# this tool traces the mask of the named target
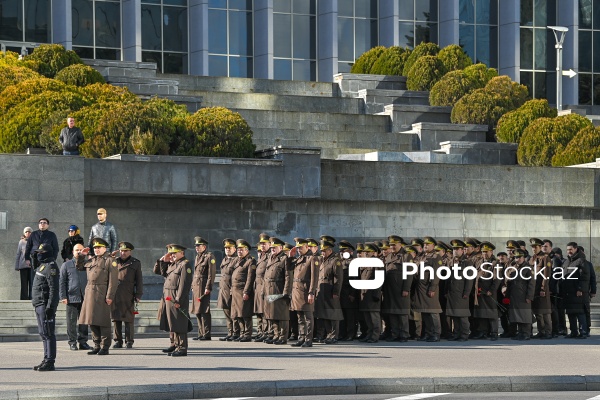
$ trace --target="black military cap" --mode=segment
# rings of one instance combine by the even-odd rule
[[[463,241],[458,239],[455,239],[451,241],[451,244],[452,248],[456,249],[457,248],[462,248],[466,247],[466,245]]]
[[[437,242],[434,238],[429,236],[425,236],[423,239],[423,243],[426,244],[432,244],[436,245],[437,243]]]
[[[481,243],[481,251],[492,251],[496,249],[496,247],[491,243],[487,241],[485,241]]]
[[[519,246],[516,240],[508,240],[506,243],[506,248],[510,249],[514,249],[519,247]]]
[[[271,246],[284,246],[285,242],[282,240],[276,237],[271,237],[270,240]]]
[[[321,237],[320,235],[320,240],[324,240],[335,244],[336,240],[336,239],[331,236],[327,235],[322,235]]]
[[[320,249],[323,250],[332,248],[335,246],[334,243],[331,242],[326,240],[321,240],[320,243]]]
[[[406,244],[403,238],[396,235],[390,235],[392,236],[388,236],[388,240],[389,244],[399,244],[406,245]]]
[[[412,246],[405,246],[404,249],[407,253],[411,253],[415,254],[417,253],[416,249]]]
[[[517,242],[519,246],[524,246],[522,247],[526,246],[526,245],[525,241],[521,240],[518,240]]]
[[[362,253],[364,250],[364,244],[362,243],[357,243],[355,248],[356,248],[357,253]]]
[[[375,243],[371,242],[367,242],[364,246],[364,252],[380,252],[380,249]]]
[[[497,253],[498,258],[499,257],[502,256],[507,256],[509,255],[505,252],[501,252]]]
[[[466,238],[464,242],[466,246],[464,247],[478,247],[479,245],[478,240],[474,238]]]
[[[513,255],[516,258],[522,257],[526,257],[526,252],[523,250],[518,248],[514,250]]]
[[[51,245],[47,243],[43,243],[37,248],[39,249],[34,250],[34,253],[49,253],[53,251],[53,249]]]
[[[411,246],[423,246],[424,242],[422,239],[418,238],[413,238],[411,242]]]
[[[294,237],[295,244],[296,242],[296,247],[300,247],[308,244],[308,240],[304,238],[296,237],[295,239]]]
[[[186,247],[183,246],[178,244],[169,244],[168,243],[167,248],[168,253],[176,253],[181,252],[186,250]]]
[[[441,243],[443,242],[439,242],[435,245],[434,250],[437,251],[447,251],[446,247]]]
[[[193,239],[195,239],[195,245],[208,245],[208,241],[199,236],[197,236]]]
[[[529,241],[531,246],[541,246],[543,245],[543,241],[541,239],[537,238],[530,238]]]
[[[92,239],[92,247],[109,247],[109,244],[103,239],[99,237],[96,237]]]
[[[355,248],[351,243],[346,240],[341,240],[338,244],[338,248],[341,250],[346,249],[350,249],[354,251],[355,249]]]
[[[236,242],[234,239],[226,238],[222,240],[223,246],[223,247],[227,248],[228,247],[234,247],[236,246]]]
[[[251,249],[251,246],[246,240],[242,239],[238,239],[236,242],[236,248],[244,248]]]
[[[283,246],[283,250],[288,251],[292,250],[295,246],[292,245],[292,244],[285,242]]]
[[[259,234],[259,243],[266,243],[270,242],[270,235],[269,235],[266,233],[263,233]]]
[[[390,248],[389,242],[387,240],[383,240],[382,242],[381,240],[381,244],[380,249],[382,250],[386,250]]]
[[[310,238],[305,239],[308,241],[308,246],[311,247],[319,246],[319,242],[317,240]]]
[[[119,250],[124,251],[130,250],[128,251],[134,250],[134,246],[131,243],[123,241],[118,243]]]

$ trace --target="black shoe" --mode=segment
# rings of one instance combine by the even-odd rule
[[[173,351],[175,352],[170,353],[170,356],[175,357],[182,357],[187,356],[187,352],[179,350],[177,351]]]
[[[176,346],[173,345],[168,348],[162,350],[163,353],[171,353],[175,351],[176,350]]]
[[[305,347],[304,348],[308,347],[312,347],[312,342],[308,341],[307,341],[303,343],[301,347]]]
[[[228,341],[228,340],[231,336],[232,335],[227,335],[227,336],[220,338],[219,337],[219,341]]]
[[[579,335],[575,338],[578,339],[587,339],[587,335],[588,334],[584,333]]]
[[[408,338],[404,337],[399,337],[394,341],[403,343],[405,342],[408,342]]]
[[[376,339],[370,339],[366,340],[366,343],[376,343],[379,341]]]
[[[198,338],[198,339],[202,341],[206,341],[206,340],[210,341],[211,340],[211,336],[209,335],[205,335]]]
[[[469,339],[475,339],[473,340],[481,339],[485,338],[486,335],[482,332],[477,332],[472,335],[472,338],[470,335]]]
[[[123,348],[123,344],[120,342],[115,342],[115,344],[111,347],[114,349],[116,349]]]
[[[525,333],[522,333],[517,336],[519,338],[516,340],[523,341],[530,340],[530,335]]]
[[[282,345],[287,344],[287,340],[286,340],[281,339],[276,341],[272,344],[278,345]]]
[[[262,342],[264,341],[263,336],[260,336],[256,338],[252,341],[257,342]]]
[[[85,343],[80,343],[79,345],[79,349],[82,350],[91,350],[92,348],[89,344]]]
[[[227,341],[239,341],[240,337],[239,335],[234,335],[227,339]]]
[[[498,335],[496,334],[491,334],[490,336],[490,340],[493,341],[497,341],[498,339]]]
[[[337,344],[337,339],[331,338],[329,339],[327,339],[323,342],[326,344]]]
[[[55,371],[55,367],[54,362],[46,362],[39,366],[40,367],[36,370],[41,372],[48,371]]]
[[[264,340],[264,343],[268,344],[272,344],[276,341],[272,338],[267,338],[269,339]]]
[[[397,340],[397,337],[394,337],[390,336],[385,339],[387,343],[388,342],[392,342]]]
[[[100,352],[100,348],[99,347],[95,347],[95,348],[88,352],[87,354],[90,355],[95,355],[99,353]]]
[[[565,338],[577,338],[579,335],[577,333],[573,332],[572,333],[565,336]]]
[[[358,341],[361,342],[365,342],[369,339],[366,337],[362,338],[359,338]]]
[[[198,341],[196,340],[201,340],[201,336],[196,336],[198,337],[193,337],[192,340]]]
[[[501,338],[510,338],[512,335],[507,332],[505,332],[501,334],[498,336]]]
[[[41,363],[33,367],[33,370],[36,371],[43,365],[46,363],[46,360],[43,360]]]
[[[545,334],[540,338],[546,340],[553,339],[554,337],[554,335],[550,334]]]
[[[127,349],[131,349],[132,347],[132,343],[127,343],[126,346]]]
[[[440,340],[440,338],[439,337],[434,335],[435,336],[431,336],[425,341],[430,342],[439,342]]]
[[[469,341],[467,340],[469,339],[460,337],[455,340],[458,342],[464,342]]]
[[[349,336],[343,339],[340,340],[344,341],[353,341],[354,339],[353,337]]]
[[[428,341],[430,337],[429,335],[424,335],[426,336],[423,336],[417,339],[417,341]]]
[[[287,339],[290,340],[297,340],[297,336],[294,334],[293,334]]]
[[[390,335],[390,333],[382,333],[381,335],[380,333],[379,340],[383,340],[387,339]]]
[[[317,343],[321,343],[325,340],[319,337],[315,337],[317,338],[313,338],[313,342]]]
[[[75,351],[79,350],[78,349],[78,348],[77,344],[74,343],[70,345],[70,350]]]
[[[253,340],[249,337],[245,337],[243,338],[242,338],[238,341],[241,342],[250,342]],[[208,340],[210,340],[209,338]]]
[[[296,342],[296,343],[290,345],[293,347],[301,347],[305,342],[305,340],[303,339],[301,339]]]
[[[544,335],[540,333],[536,333],[538,334],[532,336],[531,339],[542,339]]]
[[[96,354],[99,355],[109,355],[109,351],[108,348],[103,348]]]

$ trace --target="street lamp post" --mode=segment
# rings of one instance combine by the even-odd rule
[[[555,47],[557,49],[556,72],[556,87],[557,85],[556,94],[557,110],[560,111],[562,110],[562,77],[563,73],[562,68],[562,52],[563,44],[566,32],[568,32],[568,28],[560,26],[546,26],[553,31],[555,38],[556,42]]]

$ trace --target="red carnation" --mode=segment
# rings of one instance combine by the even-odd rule
[[[196,299],[199,301],[201,301],[201,298]]]
[[[172,297],[170,296],[168,296],[164,299],[167,301],[172,301]]]
[[[502,301],[503,304],[508,305],[510,304],[510,298],[504,298]]]

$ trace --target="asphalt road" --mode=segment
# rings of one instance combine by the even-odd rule
[[[494,392],[492,393],[462,393],[454,394],[432,393],[404,394],[392,395],[388,394],[384,395],[356,395],[334,396],[300,396],[278,397],[250,397],[228,398],[216,398],[212,400],[318,400],[419,400],[435,399],[440,400],[477,400],[485,399],[496,400],[562,400],[566,399],[573,400],[600,400],[600,392],[545,392],[541,393],[523,392],[501,393],[503,392]]]

